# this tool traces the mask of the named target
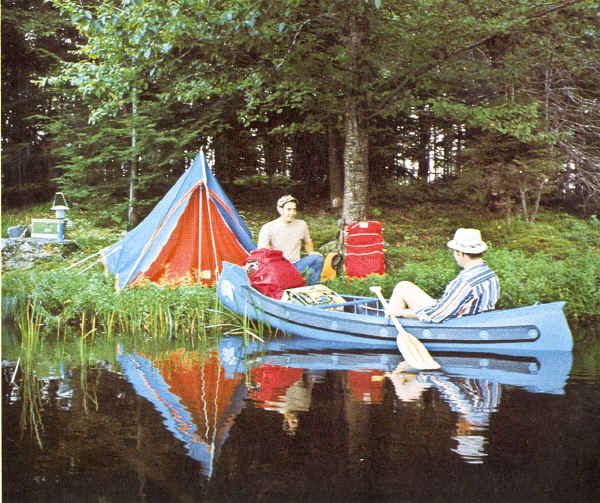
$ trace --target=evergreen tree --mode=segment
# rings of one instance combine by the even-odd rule
[[[37,126],[37,116],[50,114],[63,98],[49,89],[37,87],[33,81],[47,74],[58,58],[67,57],[77,40],[77,31],[60,17],[58,11],[42,0],[2,0],[2,200],[3,204],[16,205],[37,200],[46,200],[53,195],[54,189],[51,179],[54,173],[54,160],[50,153],[50,146],[53,140],[43,129]]]

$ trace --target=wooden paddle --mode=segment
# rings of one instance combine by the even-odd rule
[[[415,337],[406,331],[395,316],[390,316],[398,332],[396,339],[398,349],[408,364],[417,369],[427,370],[432,369],[438,369],[442,366],[435,361],[422,343]],[[369,288],[378,298],[381,303],[384,310],[387,310],[388,305],[382,294],[381,286],[373,286]]]

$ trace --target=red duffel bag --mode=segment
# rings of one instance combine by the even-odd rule
[[[285,289],[306,286],[303,278],[300,273],[291,262],[284,258],[281,250],[275,250],[264,248],[260,248],[252,251],[246,259],[246,270],[250,285],[266,295],[280,300]]]

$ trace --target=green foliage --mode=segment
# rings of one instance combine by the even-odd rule
[[[310,230],[312,239],[316,250],[328,243],[337,242],[338,223],[336,218],[329,214],[325,213],[321,213],[316,216],[307,215],[306,219],[303,214],[300,218],[305,218]]]
[[[39,75],[39,88],[56,93],[49,117],[34,113],[52,139],[58,184],[80,202],[92,197],[114,202],[123,219],[128,191],[128,170],[137,159],[137,214],[142,217],[160,193],[160,181],[174,169],[180,173],[186,163],[182,152],[194,152],[210,137],[226,143],[224,150],[238,148],[240,158],[251,159],[245,167],[229,167],[234,175],[244,169],[261,170],[253,160],[270,137],[301,139],[304,132],[324,132],[330,127],[341,133],[345,97],[355,96],[373,148],[383,151],[397,173],[399,155],[426,164],[422,154],[445,148],[444,170],[453,175],[463,168],[462,150],[482,163],[475,172],[490,164],[475,152],[483,137],[493,145],[499,135],[525,147],[536,144],[544,152],[536,168],[530,154],[520,149],[519,165],[538,175],[540,167],[563,161],[560,148],[575,130],[548,123],[554,111],[548,109],[548,85],[540,68],[551,67],[555,75],[573,74],[573,86],[557,86],[576,90],[585,77],[585,88],[594,89],[593,72],[578,69],[597,60],[586,23],[593,19],[598,7],[588,1],[533,12],[519,3],[493,7],[487,2],[371,2],[311,2],[294,0],[184,3],[175,4],[161,1],[84,3],[73,0],[54,0],[41,9],[9,8],[7,18],[25,33],[47,36],[70,24],[84,41],[73,55],[59,51],[53,59],[61,62],[57,70]],[[356,26],[360,41],[349,42],[349,26]],[[288,155],[282,147],[274,164],[285,165]],[[487,177],[466,176],[481,189]],[[431,140],[443,133],[445,146]],[[242,135],[255,138],[238,147]],[[486,192],[464,188],[463,195]],[[436,186],[440,200],[449,195]],[[64,36],[59,41],[64,44],[76,37]],[[130,146],[135,127],[136,147]],[[585,105],[594,111],[592,98]],[[50,3],[63,15],[57,16]]]
[[[161,181],[182,172],[190,155],[211,138],[223,143],[222,151],[236,151],[229,159],[215,163],[227,167],[227,182],[246,171],[271,173],[271,163],[283,174],[291,165],[289,144],[296,155],[302,147],[302,133],[344,132],[345,98],[356,97],[360,122],[369,141],[371,179],[382,173],[396,182],[407,179],[406,159],[420,166],[419,179],[428,180],[429,159],[448,176],[460,176],[461,184],[432,187],[439,201],[475,196],[479,202],[503,188],[512,199],[522,187],[534,201],[540,182],[549,190],[558,167],[575,170],[568,183],[577,183],[582,201],[593,200],[597,192],[596,131],[599,121],[597,66],[599,47],[595,31],[598,3],[588,0],[533,8],[528,2],[505,2],[499,7],[487,1],[391,1],[335,2],[296,0],[174,3],[157,0],[83,3],[76,0],[29,0],[22,2],[6,1],[3,14],[10,45],[5,55],[10,78],[3,80],[7,137],[2,164],[8,182],[3,193],[14,205],[22,191],[22,178],[43,179],[42,189],[53,180],[79,202],[98,197],[125,217],[130,167],[138,161],[136,214],[142,217],[161,193]],[[397,200],[394,183],[383,193],[373,193],[378,206]],[[265,165],[267,137],[285,145]],[[24,165],[19,160],[33,142],[45,151]],[[311,161],[323,174],[327,149],[322,148]],[[416,187],[413,199],[432,199],[426,187]],[[356,37],[350,37],[349,26],[357,26]],[[136,148],[131,146],[135,128]],[[37,78],[39,89],[30,87]]]
[[[528,254],[534,254],[540,251],[546,250],[550,258],[562,258],[573,251],[573,244],[569,239],[568,235],[561,236],[550,226],[538,226],[528,229],[528,232],[524,232],[517,234],[511,239],[507,241],[508,246],[515,250],[519,250]]]
[[[550,133],[540,130],[539,123],[541,119],[537,102],[525,104],[515,103],[506,103],[496,106],[483,105],[474,107],[466,104],[453,104],[441,99],[436,101],[431,100],[433,112],[442,118],[456,120],[463,122],[476,129],[490,130],[505,135],[509,135],[525,143],[536,143],[542,141],[555,140]]]
[[[18,206],[25,201],[30,202],[43,200],[55,192],[50,180],[54,175],[53,160],[48,151],[50,141],[47,134],[36,127],[33,117],[42,110],[52,110],[60,107],[62,100],[53,90],[36,86],[34,81],[48,73],[57,60],[66,56],[78,41],[76,30],[49,4],[41,0],[2,0],[2,201],[3,205]]]
[[[88,253],[117,239],[125,223],[130,169],[136,164],[137,215],[141,218],[184,169],[193,154],[211,138],[223,142],[220,153],[235,150],[235,155],[216,162],[230,181],[243,174],[270,173],[265,146],[268,137],[276,147],[274,173],[308,173],[297,168],[299,151],[308,150],[306,164],[325,165],[326,148],[314,149],[303,143],[303,133],[342,133],[346,98],[356,98],[359,118],[370,145],[371,180],[383,180],[372,188],[373,215],[389,227],[388,252],[395,265],[387,290],[397,278],[414,278],[435,292],[452,267],[438,252],[457,226],[479,226],[497,250],[520,253],[540,266],[598,252],[598,221],[575,222],[563,216],[531,226],[528,214],[507,224],[494,220],[483,204],[495,211],[508,211],[523,192],[529,202],[561,175],[568,189],[575,180],[582,200],[592,200],[597,192],[597,129],[599,125],[597,3],[589,0],[533,8],[528,2],[366,1],[357,3],[295,0],[216,2],[165,2],[161,0],[98,2],[28,0],[6,3],[2,23],[8,45],[2,55],[9,76],[3,80],[3,193],[16,203],[19,194],[52,194],[52,177],[73,203],[72,219],[91,222],[73,231]],[[258,191],[261,205],[243,213],[253,231],[275,214],[271,205],[283,190],[293,192],[301,188],[286,176],[259,177],[234,186],[240,201],[252,203]],[[331,213],[310,221],[317,247],[336,238]],[[444,176],[435,184],[429,183],[429,161],[441,159]],[[19,160],[31,145],[48,150],[23,165]],[[507,277],[511,302],[521,299],[517,284]],[[349,27],[357,23],[360,46],[352,47]],[[596,313],[586,298],[577,313]],[[305,194],[312,194],[311,180],[302,180]],[[51,302],[49,313],[68,311]],[[404,167],[408,158],[422,173]],[[86,231],[104,226],[98,237]],[[508,270],[517,257],[505,258]],[[246,187],[256,186],[245,201]],[[73,54],[66,50],[81,41]],[[360,281],[347,286],[362,289]],[[404,183],[416,176],[420,183]],[[40,88],[30,87],[37,77]]]
[[[600,256],[592,251],[581,255],[569,255],[557,260],[542,252],[527,255],[518,251],[501,250],[490,252],[488,259],[489,264],[499,275],[501,286],[501,295],[498,307],[503,308],[531,304],[537,302],[548,302],[562,300],[567,303],[565,310],[570,319],[598,319],[600,315]]]
[[[418,263],[414,262],[405,263],[402,267],[388,274],[382,275],[373,274],[365,278],[356,278],[336,277],[329,286],[336,291],[357,295],[369,296],[369,286],[381,286],[384,296],[389,297],[395,285],[400,281],[410,281],[418,285],[433,296],[440,296],[445,286],[458,272],[458,268],[449,254],[444,250],[439,250],[431,256]]]
[[[251,204],[256,206],[257,208],[261,206],[276,214],[276,202],[278,198],[287,193],[297,195],[302,193],[302,182],[280,174],[274,174],[273,176],[255,175],[237,177],[233,183],[229,185],[223,185],[226,192],[240,204]],[[298,211],[302,211],[302,206]]]
[[[50,217],[49,211],[52,203],[48,201],[44,203],[22,207],[18,210],[7,210],[3,208],[1,223],[1,237],[7,237],[7,231],[9,227],[20,225],[30,225],[30,218],[42,218],[46,216]]]
[[[43,271],[33,270],[25,272],[11,272],[3,275],[2,293],[3,301],[3,319],[10,320],[21,315],[29,304],[35,305],[37,314],[48,328],[55,330],[64,325],[78,326],[82,323],[94,324],[95,329],[106,334],[136,335],[143,334],[154,337],[177,338],[202,336],[213,321],[215,310],[215,294],[213,289],[204,288],[199,285],[173,288],[163,288],[151,283],[116,293],[111,279],[100,273],[89,273],[79,274],[68,271]]]
[[[388,297],[398,281],[407,280],[416,283],[433,296],[441,296],[444,286],[460,271],[444,245],[458,226],[479,227],[490,246],[485,258],[501,279],[501,295],[498,307],[503,308],[557,300],[566,300],[566,312],[570,320],[585,322],[600,320],[600,224],[595,216],[583,221],[567,214],[543,212],[535,225],[516,219],[510,224],[491,218],[483,212],[428,203],[414,206],[410,212],[396,208],[384,208],[382,216],[387,257],[391,267],[384,276],[372,275],[364,279],[336,278],[328,284],[333,290],[343,293],[370,296],[369,286],[380,285]],[[102,274],[97,264],[90,272],[79,275],[54,264],[25,271],[4,272],[2,279],[2,318],[19,321],[28,305],[35,306],[35,313],[47,329],[58,331],[70,327],[87,333],[91,330],[110,336],[114,334],[133,334],[165,339],[186,337],[203,341],[211,326],[247,333],[262,334],[266,328],[226,316],[216,304],[214,289],[190,286],[168,289],[152,284],[115,292],[112,279]],[[83,244],[83,251],[71,261],[82,258],[119,239],[119,230],[114,228],[98,228],[90,214],[75,210],[71,216],[76,224],[73,230],[76,241]],[[315,205],[306,208],[301,216],[308,221],[316,247],[335,242],[338,220]],[[256,218],[255,227],[273,217],[272,211],[257,218],[254,206],[249,203],[238,209]],[[31,208],[20,213],[12,212],[10,217],[18,222],[21,215],[30,213],[45,214],[48,204]]]
[[[377,183],[372,189],[373,199],[382,205],[396,207],[400,207],[409,209],[414,207],[415,204],[420,204],[432,202],[445,202],[447,203],[464,201],[464,194],[457,191],[455,186],[448,180],[443,179],[432,183],[421,180],[399,181],[396,178],[382,183]]]

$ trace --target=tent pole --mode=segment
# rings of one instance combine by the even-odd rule
[[[216,280],[217,273],[219,269],[218,264],[218,260],[216,246],[216,242],[214,234],[213,224],[211,212],[209,192],[207,184],[205,183],[205,189],[207,209],[208,217],[209,215],[210,234],[214,263],[214,271],[211,271],[211,279],[214,272],[215,280]],[[207,165],[204,161],[203,166],[205,182],[207,178],[206,173]]]
[[[199,214],[198,219],[199,219],[198,224],[198,252],[197,275],[197,280],[200,281],[202,273],[202,229],[203,207],[203,201],[202,192],[201,192],[198,199],[198,210]],[[199,185],[198,190],[202,191],[206,191],[205,182]]]
[[[211,240],[213,257],[214,261],[214,269],[211,273],[211,277],[218,269],[218,260],[216,246],[216,241],[214,233],[212,216],[211,211],[208,189],[206,191],[207,206],[209,218],[210,230],[210,236]]]

